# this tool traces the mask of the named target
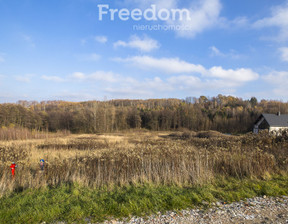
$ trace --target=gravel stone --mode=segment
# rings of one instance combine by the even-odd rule
[[[278,197],[272,197],[264,196],[260,197],[252,198],[229,204],[218,202],[214,203],[212,208],[206,209],[198,209],[200,208],[177,211],[169,211],[163,214],[159,212],[156,214],[146,218],[136,217],[128,218],[121,221],[116,220],[110,221],[106,221],[102,224],[166,224],[189,224],[193,223],[202,224],[206,224],[210,223],[217,224],[239,223],[268,224],[272,223],[283,224],[288,224],[288,196]]]

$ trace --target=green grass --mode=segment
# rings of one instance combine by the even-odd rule
[[[230,178],[219,177],[212,184],[201,186],[182,187],[176,186],[157,186],[150,184],[138,185],[140,186],[131,185],[123,187],[115,187],[112,189],[93,189],[74,184],[68,185],[63,185],[56,188],[49,188],[34,190],[30,189],[19,193],[15,193],[5,196],[0,199],[0,223],[40,223],[44,221],[48,223],[56,221],[64,221],[69,222],[84,223],[86,218],[94,222],[102,221],[106,219],[129,217],[131,215],[144,216],[160,211],[173,210],[177,210],[199,206],[207,206],[207,202],[210,203],[217,201],[231,202],[246,198],[264,195],[273,196],[288,195],[288,176],[278,176],[268,180],[245,179],[241,180]]]

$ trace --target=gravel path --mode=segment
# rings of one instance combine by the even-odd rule
[[[288,196],[278,197],[263,197],[259,197],[229,204],[220,203],[220,202],[215,203],[213,207],[208,209],[199,209],[183,210],[179,212],[175,212],[171,211],[164,214],[158,213],[157,215],[153,215],[145,219],[137,217],[133,217],[129,220],[125,221],[119,221],[113,220],[104,222],[104,224],[122,224],[126,223],[133,224],[142,224],[147,223],[160,224],[173,224],[208,223],[218,224],[239,223],[257,223],[266,224],[270,223],[283,224],[288,224]]]

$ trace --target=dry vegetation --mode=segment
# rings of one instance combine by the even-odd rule
[[[58,137],[70,135],[70,131],[65,130],[61,131],[57,131],[57,133],[51,133],[43,131],[32,130],[32,131],[27,128],[19,127],[17,127],[17,128],[12,125],[9,127],[1,127],[0,130],[0,140],[6,141],[13,140],[19,140],[36,139],[40,139],[52,137]]]
[[[151,132],[135,130],[126,133],[103,135],[71,135],[63,137],[51,137],[42,139],[0,141],[0,148],[0,195],[13,191],[19,191],[29,188],[39,188],[45,186],[57,186],[63,183],[78,183],[84,186],[96,187],[147,183],[184,186],[194,184],[204,184],[213,181],[215,177],[220,175],[240,178],[249,177],[266,179],[275,174],[283,174],[288,172],[288,139],[287,135],[280,137],[265,134],[257,135],[248,134],[244,136],[229,136],[214,132],[189,132],[167,133]],[[11,172],[9,167],[12,161],[18,164],[15,180],[11,179]],[[39,159],[43,159],[47,162],[44,172],[40,171],[39,164]]]

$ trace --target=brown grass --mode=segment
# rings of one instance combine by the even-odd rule
[[[279,173],[288,171],[288,140],[276,136],[260,135],[249,135],[238,137],[228,137],[221,134],[209,132],[208,137],[199,137],[200,133],[192,134],[187,139],[187,133],[173,134],[165,132],[138,132],[117,133],[106,135],[74,135],[63,137],[30,140],[4,141],[0,142],[0,154],[1,158],[0,165],[1,170],[0,177],[0,194],[14,190],[29,188],[37,188],[49,185],[55,186],[62,183],[77,182],[87,186],[99,187],[104,185],[108,186],[123,185],[131,183],[138,184],[149,182],[156,184],[169,184],[186,185],[206,183],[213,180],[215,176],[220,175],[231,176],[240,178],[247,177],[265,178],[271,174]],[[13,160],[18,164],[15,180],[12,180],[9,166]],[[39,164],[39,159],[45,159],[46,165],[44,172],[40,171]]]
[[[1,127],[0,130],[0,140],[4,141],[17,140],[39,139],[42,139],[54,137],[66,136],[70,135],[70,131],[65,130],[61,131],[59,131],[56,133],[51,133],[43,131],[35,130],[30,130],[26,128],[19,127],[15,127],[11,126],[13,127]]]

